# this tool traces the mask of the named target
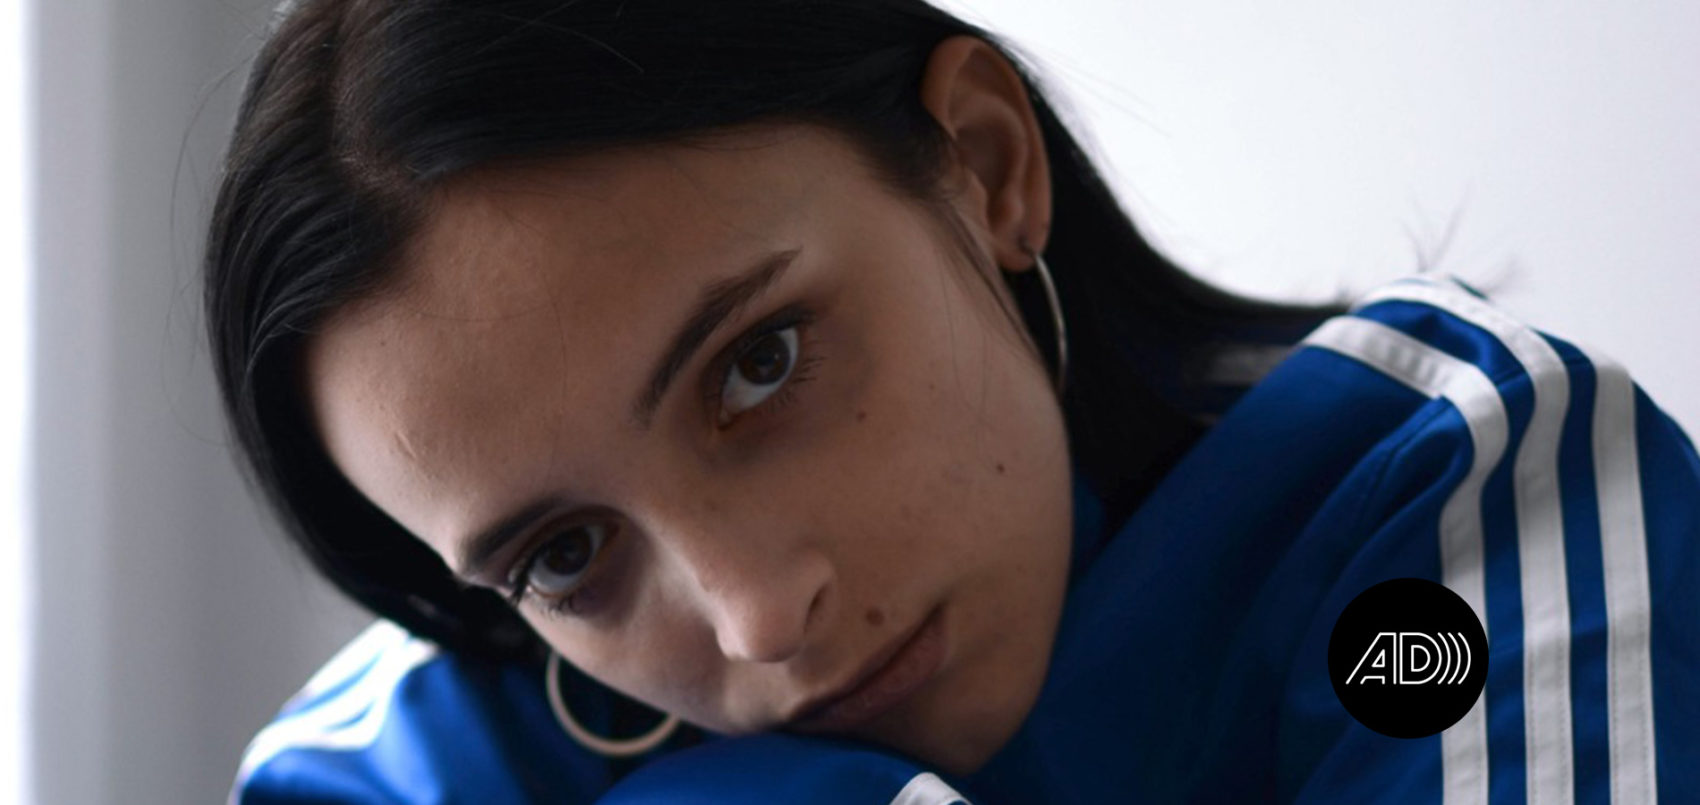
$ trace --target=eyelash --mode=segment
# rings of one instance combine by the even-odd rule
[[[815,320],[814,312],[799,306],[791,306],[782,309],[739,336],[712,362],[704,382],[703,402],[713,421],[718,421],[720,403],[729,369],[743,353],[766,336],[794,327],[798,328],[797,351],[789,375],[781,387],[755,407],[739,413],[728,424],[717,426],[724,429],[749,416],[767,416],[794,402],[798,385],[814,378],[813,372],[823,358],[811,351],[807,330]]]
[[[802,307],[792,306],[781,310],[739,336],[711,363],[705,383],[704,404],[714,418],[718,420],[718,407],[724,391],[725,379],[733,363],[747,350],[765,336],[794,327],[799,328],[794,364],[782,387],[756,406],[737,415],[732,424],[752,415],[767,416],[795,401],[796,386],[813,378],[812,372],[823,358],[804,348],[811,343],[805,336],[805,329],[815,321],[815,313]],[[569,613],[583,614],[574,603],[581,594],[591,594],[597,583],[597,565],[610,548],[608,542],[619,537],[610,535],[600,546],[583,571],[583,580],[570,591],[556,599],[534,592],[529,580],[532,570],[552,545],[551,540],[563,529],[551,526],[545,533],[547,537],[528,551],[507,575],[509,589],[503,593],[516,609],[529,597],[535,600],[544,612],[552,616],[563,616]]]
[[[597,566],[603,559],[614,536],[605,537],[581,573],[583,580],[572,589],[557,599],[535,592],[530,583],[530,575],[552,544],[552,539],[564,531],[585,526],[585,522],[562,526],[551,525],[541,532],[545,537],[526,553],[507,575],[509,589],[503,594],[516,609],[529,597],[536,601],[545,613],[554,616],[581,612],[574,604],[580,594],[591,592]],[[617,534],[618,528],[612,530]]]

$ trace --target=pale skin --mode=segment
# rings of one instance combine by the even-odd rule
[[[390,289],[335,313],[309,344],[304,376],[320,439],[354,486],[442,557],[466,582],[522,594],[518,611],[563,658],[615,689],[718,733],[788,728],[804,703],[836,688],[935,613],[943,625],[943,661],[922,686],[890,710],[848,732],[959,774],[979,768],[1018,728],[1038,695],[1061,612],[1071,535],[1070,468],[1061,408],[1032,339],[999,308],[1010,303],[1001,278],[985,283],[925,212],[876,182],[846,141],[816,126],[777,125],[743,129],[698,146],[652,146],[473,173],[440,192]],[[989,268],[1029,271],[1050,227],[1049,172],[1033,111],[1011,67],[983,41],[962,36],[942,42],[928,63],[920,99],[956,142],[951,201]],[[638,414],[657,362],[707,288],[766,267],[773,280],[712,329],[645,414]],[[474,569],[467,557],[471,537],[529,507],[535,515]]]

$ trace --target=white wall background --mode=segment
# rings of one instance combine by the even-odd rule
[[[217,82],[252,49],[266,13],[256,0],[41,0],[34,4],[37,243],[33,450],[36,612],[30,740],[36,802],[71,805],[221,802],[245,742],[352,628],[351,619],[293,561],[252,504],[229,459],[200,332],[195,276],[196,244],[221,131],[228,126],[236,85]]]
[[[1112,178],[1153,240],[1191,269],[1238,291],[1273,297],[1323,299],[1339,290],[1360,291],[1428,264],[1492,287],[1498,304],[1543,330],[1594,346],[1624,362],[1655,400],[1692,431],[1700,431],[1700,323],[1694,313],[1700,290],[1700,3],[1679,0],[1613,4],[1590,0],[1430,0],[1411,4],[1370,0],[1102,0],[1044,3],[1015,0],[945,0],[944,5],[1017,40],[1069,94],[1095,134]]]
[[[31,562],[29,545],[23,538],[29,521],[24,490],[28,411],[25,381],[29,374],[29,272],[21,269],[29,264],[29,203],[25,109],[29,44],[22,6],[0,3],[0,804],[23,801],[30,787],[24,755],[27,702],[24,670],[28,665],[34,586],[26,569]]]
[[[1023,43],[1078,105],[1128,202],[1159,243],[1204,275],[1246,293],[1311,299],[1372,285],[1430,262],[1499,289],[1501,303],[1534,324],[1616,354],[1679,420],[1700,431],[1695,255],[1700,243],[1700,4],[1432,0],[1428,2],[1029,2],[976,0],[967,13]],[[269,15],[269,0],[26,0],[32,4],[35,255],[30,451],[34,605],[28,745],[39,803],[203,802],[221,799],[246,738],[359,621],[288,556],[232,470],[200,340],[194,262],[216,161],[245,63]]]

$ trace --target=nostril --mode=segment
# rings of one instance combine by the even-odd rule
[[[812,599],[805,617],[805,631],[813,627],[814,623],[820,618],[825,606],[827,586],[823,585],[816,593]]]

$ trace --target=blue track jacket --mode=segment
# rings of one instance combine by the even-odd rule
[[[552,719],[537,667],[487,664],[447,654],[385,622],[375,625],[328,664],[251,743],[231,797],[238,803],[809,803],[875,805],[1194,802],[1603,803],[1700,802],[1700,459],[1689,439],[1610,358],[1522,325],[1455,280],[1418,276],[1384,286],[1277,354],[1124,523],[1106,523],[1099,500],[1076,475],[1074,567],[1049,675],[1035,707],[1014,738],[977,774],[954,778],[873,746],[780,734],[671,741],[638,763],[614,764],[575,745]],[[1342,707],[1328,678],[1327,643],[1341,609],[1368,586],[1399,576],[1440,581],[1475,609],[1490,642],[1486,689],[1462,721],[1430,738],[1390,739],[1359,724]],[[612,694],[585,678],[573,686],[574,712],[594,722]]]

